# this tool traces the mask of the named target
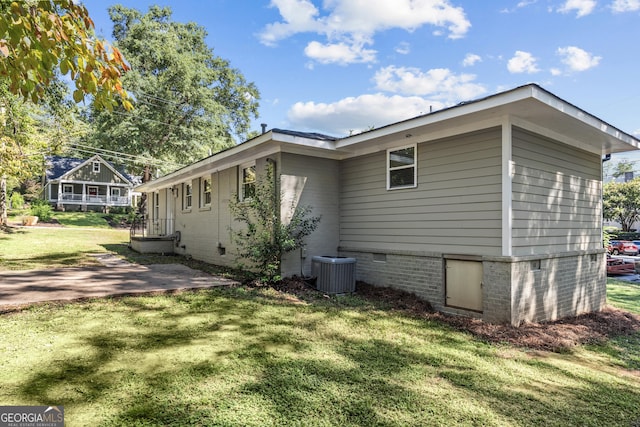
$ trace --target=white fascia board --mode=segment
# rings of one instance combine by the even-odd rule
[[[629,145],[629,151],[640,149],[640,140],[627,133],[626,133],[583,110],[561,99],[541,88],[537,86],[531,86],[532,97],[541,102],[551,107],[604,133],[615,139]]]
[[[263,135],[213,155],[162,177],[135,187],[136,191],[149,192],[162,188],[166,188],[207,173],[212,173],[283,151],[301,154],[315,152],[328,151],[327,157],[331,157],[331,151],[335,151],[335,141],[327,140],[320,140],[276,132],[272,130]]]
[[[401,136],[408,141],[414,129],[435,126],[439,123],[455,119],[464,125],[463,118],[477,113],[488,112],[492,110],[500,111],[500,107],[504,107],[502,113],[509,113],[507,105],[526,100],[534,100],[540,103],[540,107],[552,108],[559,113],[576,120],[607,136],[601,143],[600,152],[606,152],[610,147],[614,147],[616,151],[633,150],[640,149],[640,140],[624,132],[550,93],[536,85],[531,84],[505,92],[490,96],[486,98],[461,104],[421,116],[403,121],[339,140],[336,144],[337,149],[347,149],[374,140],[384,141],[394,137],[397,143]]]
[[[524,99],[531,96],[531,92],[526,86],[512,91],[499,94],[481,100],[464,103],[442,110],[438,111],[366,132],[343,139],[337,142],[336,148],[343,148],[366,141],[396,134],[409,133],[416,128],[435,124],[442,121],[449,120],[497,107]]]

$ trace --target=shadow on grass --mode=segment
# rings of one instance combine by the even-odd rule
[[[53,252],[37,256],[31,256],[23,258],[18,258],[4,259],[0,261],[0,265],[10,270],[15,269],[20,269],[29,268],[30,264],[40,269],[45,268],[64,267],[92,265],[98,264],[94,259],[87,255],[92,252],[79,251],[77,252]]]
[[[17,397],[25,402],[56,402],[70,409],[81,406],[109,416],[96,422],[101,425],[377,425],[381,426],[404,425],[628,425],[640,416],[640,389],[606,378],[598,380],[573,368],[561,368],[549,362],[525,359],[517,368],[505,374],[509,368],[491,347],[431,322],[383,313],[377,310],[330,307],[330,302],[322,305],[284,306],[279,302],[263,297],[259,289],[231,288],[179,294],[168,298],[127,298],[85,311],[88,319],[76,318],[104,326],[75,330],[74,341],[85,350],[82,357],[60,353],[46,365],[30,367],[29,378],[20,385]],[[372,327],[365,333],[355,333],[350,319],[367,316]],[[395,333],[388,336],[380,332],[379,320]],[[416,336],[420,339],[402,340],[402,336]]]
[[[124,258],[126,261],[143,265],[156,264],[181,264],[191,268],[215,275],[243,282],[247,281],[249,277],[246,273],[240,270],[228,267],[215,265],[183,256],[178,254],[169,254],[165,255],[157,254],[141,254],[133,250],[126,244],[100,244],[103,248]]]

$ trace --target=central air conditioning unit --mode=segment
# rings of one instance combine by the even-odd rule
[[[314,256],[312,259],[312,276],[316,276],[316,289],[329,294],[351,293],[355,291],[356,285],[356,273],[355,269],[356,265],[356,259],[354,258],[327,256]]]

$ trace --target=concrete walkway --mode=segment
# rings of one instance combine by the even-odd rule
[[[43,270],[0,271],[0,312],[13,310],[36,303],[55,301],[68,301],[99,297],[170,291],[233,285],[239,282],[215,276],[178,264],[163,264],[143,265],[133,264],[122,260],[110,254],[95,254],[101,266],[95,267],[80,267]]]

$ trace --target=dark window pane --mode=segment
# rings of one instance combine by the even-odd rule
[[[415,184],[414,179],[414,168],[410,167],[397,170],[390,171],[390,188],[406,186],[412,186]]]
[[[414,147],[407,148],[390,152],[389,159],[389,167],[393,168],[398,167],[413,165],[414,163],[414,157],[415,151]]]

